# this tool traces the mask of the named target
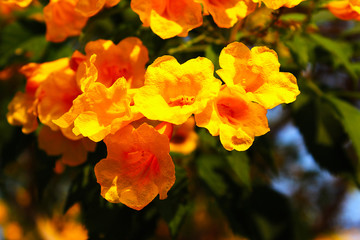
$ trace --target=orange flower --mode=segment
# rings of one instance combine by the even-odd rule
[[[49,76],[51,74],[55,72],[63,70],[69,67],[69,59],[67,58],[62,58],[57,60],[49,62],[41,63],[42,64],[36,63],[30,63],[26,65],[23,66],[20,70],[21,73],[25,75],[27,79],[26,88],[26,93],[32,94],[36,94],[35,93],[40,84],[44,82]]]
[[[108,7],[112,7],[119,3],[121,1],[119,0],[78,0],[77,4],[76,5],[76,11],[80,12],[83,16],[90,17],[98,13],[104,6]]]
[[[169,0],[131,0],[131,7],[139,16],[144,26],[150,26],[153,32],[164,39],[170,38],[176,36],[186,37],[189,31],[202,25],[202,20],[201,5],[193,0],[175,0],[177,1]]]
[[[305,0],[253,0],[253,2],[264,2],[267,7],[273,9],[277,9],[281,7],[286,7],[291,8],[297,5],[303,1]]]
[[[343,0],[345,1],[333,1],[327,4],[328,10],[338,18],[344,20],[356,20],[360,21],[360,2],[348,0]]]
[[[156,59],[147,69],[145,76],[145,84],[134,97],[134,102],[136,107],[143,115],[149,119],[154,120],[164,121],[175,124],[182,124],[193,114],[199,113],[205,108],[208,101],[216,97],[220,87],[221,82],[213,76],[213,65],[211,61],[205,58],[199,57],[188,61],[181,65],[177,61],[173,56],[164,56]]]
[[[38,127],[37,116],[35,105],[35,96],[25,93],[17,92],[15,96],[9,104],[8,107],[7,120],[11,125],[18,126],[22,126],[22,132],[26,134],[33,132]]]
[[[228,86],[235,85],[240,86],[244,88],[249,98],[263,105],[266,109],[270,109],[282,103],[289,103],[294,101],[299,92],[295,77],[291,73],[279,72],[279,68],[280,66],[276,52],[266,47],[255,47],[250,50],[243,44],[238,42],[235,42],[230,44],[221,51],[219,58],[219,63],[222,69],[217,71],[218,74]]]
[[[245,151],[252,145],[255,136],[259,136],[264,134],[269,131],[266,115],[266,109],[259,104],[255,103],[248,99],[246,93],[241,87],[235,86],[229,87],[224,84],[217,98],[209,103],[203,112],[195,116],[196,124],[200,127],[204,127],[208,129],[210,133],[214,136],[220,135],[220,140],[226,150],[232,150]]]
[[[53,130],[57,130],[60,128],[51,121],[57,119],[67,112],[72,107],[73,101],[81,92],[77,84],[76,79],[75,72],[69,67],[53,73],[49,75],[47,79],[40,85],[36,92],[37,108],[37,112],[40,122],[48,126]]]
[[[187,155],[194,151],[196,149],[198,140],[198,136],[194,129],[195,124],[195,120],[194,117],[190,117],[186,122],[179,126],[175,127],[174,134],[171,139],[170,142],[170,150],[171,152],[175,152]]]
[[[142,86],[144,81],[145,65],[148,60],[148,52],[146,48],[138,38],[134,37],[129,37],[122,40],[116,46],[111,40],[99,40],[90,42],[85,46],[86,57],[86,61],[85,61],[79,65],[77,76],[79,84],[83,92],[92,82],[99,82],[103,84],[107,87],[110,87],[118,78],[125,77],[129,88],[137,88]],[[82,58],[77,55],[78,60]]]
[[[97,82],[91,84],[88,89],[74,100],[71,109],[58,119],[53,121],[54,123],[62,128],[70,128],[74,125],[73,131],[76,135],[80,135],[87,137],[96,142],[100,141],[107,135],[111,133],[115,133],[117,130],[126,125],[139,115],[133,116],[130,108],[131,98],[127,93],[126,82],[124,78],[119,78],[112,86],[108,88],[102,84]]]
[[[140,210],[148,204],[159,194],[160,199],[165,199],[169,190],[175,182],[175,168],[169,153],[169,141],[167,136],[159,133],[152,127],[146,124],[143,124],[135,130],[130,124],[113,135],[108,135],[104,140],[107,146],[108,154],[107,158],[100,161],[95,167],[95,172],[98,182],[101,186],[101,195],[110,202],[116,203],[120,202],[136,210]]]
[[[220,27],[225,28],[229,28],[233,26],[238,20],[244,18],[255,10],[257,4],[250,0],[196,0],[204,5],[204,12],[211,14],[216,24]]]
[[[70,166],[76,166],[81,164],[85,162],[87,158],[87,154],[89,151],[92,152],[95,150],[96,144],[88,139],[84,138],[77,140],[71,140],[67,138],[59,131],[52,131],[49,127],[43,126],[41,129],[38,136],[39,148],[45,151],[48,155],[55,156],[61,155],[60,161],[64,164]]]
[[[13,221],[8,223],[4,226],[4,238],[7,240],[19,240],[24,239],[24,235],[23,230],[18,222]]]
[[[47,31],[46,32],[46,40],[54,42],[60,42],[64,41],[67,37],[72,36],[77,36],[81,34],[81,30],[85,25],[88,19],[80,13],[75,10],[75,7],[78,0],[51,0],[49,4],[44,7],[44,14]]]

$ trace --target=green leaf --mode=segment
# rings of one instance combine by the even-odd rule
[[[314,46],[309,39],[299,34],[297,34],[290,40],[288,40],[284,42],[287,47],[289,47],[290,50],[295,60],[298,64],[304,68],[306,67],[310,60],[310,55],[312,52]]]
[[[196,159],[196,162],[198,166],[198,173],[199,177],[203,180],[213,193],[217,196],[224,196],[227,191],[227,185],[221,175],[221,169],[224,163],[224,158],[223,160],[220,156],[212,155],[203,155]]]
[[[232,170],[236,175],[243,185],[244,185],[248,188],[251,188],[250,170],[249,163],[249,159],[246,153],[242,152],[232,151],[231,154],[226,157],[227,160]]]
[[[317,34],[312,34],[308,36],[319,45],[319,46],[333,55],[334,65],[334,67],[337,67],[342,64],[351,76],[357,83],[358,80],[358,76],[353,67],[350,61],[351,57],[352,57],[353,51],[351,45],[346,42],[338,41],[333,40],[322,36]]]
[[[357,156],[357,161],[355,164],[360,176],[360,129],[359,125],[360,121],[360,111],[356,108],[350,104],[344,101],[332,96],[326,96],[326,99],[333,105],[337,112],[336,116],[344,128],[350,139],[355,152]]]

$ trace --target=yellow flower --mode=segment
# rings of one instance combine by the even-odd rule
[[[169,143],[168,136],[161,134],[149,125],[144,123],[135,130],[130,124],[113,135],[108,135],[104,140],[107,146],[108,155],[106,159],[102,159],[95,167],[95,174],[98,182],[101,186],[101,195],[110,202],[116,203],[120,202],[136,210],[140,210],[148,204],[159,194],[160,199],[165,199],[169,190],[175,182],[175,168],[169,153]]]
[[[144,82],[145,65],[148,60],[148,52],[146,48],[138,38],[134,37],[129,37],[122,40],[116,46],[111,40],[98,40],[87,43],[85,48],[86,56],[84,56],[85,60],[81,63],[79,65],[77,72],[77,80],[83,92],[93,82],[99,82],[103,84],[107,87],[109,87],[119,78],[123,77],[126,79],[128,88],[137,88],[142,86]],[[78,55],[77,59],[82,59]]]
[[[130,108],[131,98],[127,93],[126,81],[124,78],[120,78],[109,88],[102,84],[97,82],[92,83],[85,92],[76,98],[73,102],[71,109],[59,118],[53,121],[54,123],[62,128],[68,128],[74,126],[73,131],[77,136],[81,134],[82,136],[87,137],[96,142],[100,141],[107,135],[111,133],[115,133],[117,130],[131,122],[134,118]]]
[[[266,6],[273,9],[277,9],[281,7],[286,7],[291,8],[297,5],[303,1],[305,0],[253,0],[253,2],[264,2]]]
[[[134,97],[135,106],[143,115],[149,119],[154,120],[164,121],[175,124],[182,124],[193,114],[199,113],[205,108],[208,101],[216,97],[220,87],[221,82],[213,76],[213,65],[209,59],[199,57],[188,61],[180,65],[174,57],[170,56],[163,56],[155,60],[147,69],[145,76],[145,84],[138,92]]]
[[[153,32],[164,39],[170,38],[176,36],[186,37],[189,31],[202,25],[202,20],[201,5],[191,0],[131,0],[131,7],[139,16],[144,26],[150,26]]]
[[[196,0],[196,2],[201,2],[204,6],[204,13],[210,13],[214,20],[216,24],[220,27],[225,28],[229,28],[233,26],[238,20],[244,18],[255,10],[257,4],[250,0]]]
[[[255,136],[259,136],[264,134],[269,131],[266,115],[266,109],[259,104],[250,101],[245,92],[241,87],[235,86],[230,87],[223,85],[216,99],[210,102],[202,113],[195,115],[196,124],[200,127],[204,127],[208,129],[210,133],[214,136],[220,135],[220,140],[225,149],[243,151],[248,149],[252,145]]]
[[[216,72],[228,86],[235,85],[243,87],[244,88],[249,98],[263,105],[266,109],[270,109],[282,103],[289,103],[294,101],[299,92],[295,77],[291,73],[283,72],[279,72],[280,66],[276,52],[266,47],[253,47],[250,51],[243,43],[235,42],[230,44],[221,51],[219,58],[219,62],[221,69]]]

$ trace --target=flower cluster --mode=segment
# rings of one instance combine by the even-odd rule
[[[196,148],[196,135],[194,131],[194,117],[197,126],[207,128],[214,137],[220,135],[220,139],[225,149],[242,151],[248,149],[256,137],[264,134],[269,130],[265,111],[279,104],[292,102],[299,93],[295,78],[292,74],[280,72],[276,53],[266,47],[255,47],[250,50],[242,43],[236,42],[230,44],[222,50],[219,60],[221,68],[217,72],[225,84],[215,77],[213,63],[207,58],[199,57],[180,64],[174,57],[166,55],[158,58],[145,69],[148,58],[148,50],[137,37],[129,37],[116,44],[108,40],[100,40],[89,42],[85,48],[85,54],[75,51],[71,58],[63,58],[55,61],[40,64],[30,63],[21,68],[21,72],[27,77],[26,91],[17,93],[9,105],[8,120],[12,125],[21,125],[24,133],[29,133],[37,129],[39,120],[43,126],[39,134],[39,147],[51,155],[62,155],[60,162],[70,166],[78,165],[84,162],[88,151],[94,151],[95,143],[104,140],[109,154],[95,166],[95,174],[100,185],[102,196],[112,203],[121,202],[132,208],[140,210],[150,202],[159,194],[161,199],[166,198],[167,193],[175,181],[175,171],[174,164],[169,154],[171,146],[175,146],[180,136],[190,147],[178,151],[188,153]]]

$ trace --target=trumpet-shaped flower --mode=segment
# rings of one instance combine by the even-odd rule
[[[266,47],[255,47],[250,50],[243,44],[238,42],[235,42],[230,44],[221,51],[219,58],[219,62],[221,69],[216,72],[228,86],[235,85],[243,87],[244,88],[249,98],[263,105],[266,109],[270,109],[282,103],[289,103],[294,101],[299,92],[295,77],[291,73],[283,72],[279,72],[280,66],[276,52]]]
[[[220,140],[225,149],[232,150],[245,151],[252,145],[255,136],[260,136],[269,131],[265,108],[259,104],[255,103],[248,99],[246,93],[241,87],[235,86],[229,87],[224,84],[217,98],[211,101],[203,112],[195,116],[196,124],[200,127],[204,127],[208,129],[210,133],[214,136],[220,135]]]
[[[86,138],[82,138],[78,140],[72,140],[66,137],[59,131],[54,131],[45,126],[41,128],[39,133],[38,140],[39,148],[45,151],[49,155],[54,156],[61,155],[60,161],[64,164],[70,166],[76,166],[81,164],[85,162],[87,158],[87,153],[95,151],[96,143]]]
[[[170,56],[163,56],[155,60],[147,69],[145,76],[145,83],[143,87],[139,89],[138,93],[134,97],[134,102],[136,107],[143,115],[149,119],[154,120],[164,121],[175,124],[182,124],[193,114],[200,113],[206,106],[207,102],[216,97],[220,88],[221,82],[213,76],[213,65],[211,61],[205,58],[199,57],[188,61],[180,65],[174,57]]]
[[[93,16],[99,12],[104,6],[108,7],[112,7],[119,3],[121,1],[119,0],[78,0],[78,1],[76,5],[76,11],[80,12],[83,16],[89,17]]]
[[[21,73],[25,75],[27,79],[26,88],[26,93],[32,94],[36,94],[35,93],[40,84],[42,84],[49,76],[51,74],[55,72],[61,71],[69,67],[69,59],[67,58],[62,58],[57,60],[49,62],[41,63],[42,64],[36,63],[30,63],[26,65],[23,66],[20,70]]]
[[[78,0],[51,0],[49,4],[44,7],[44,15],[46,26],[46,40],[54,42],[60,42],[64,41],[67,37],[72,36],[77,36],[81,34],[81,30],[85,25],[88,19],[80,13],[75,10],[76,5]]]
[[[139,16],[144,26],[150,26],[153,32],[164,39],[170,38],[176,36],[186,37],[189,31],[202,25],[202,12],[201,5],[193,0],[175,0],[177,1],[169,0],[131,0],[131,7]]]
[[[124,77],[127,81],[128,88],[137,88],[142,86],[144,82],[145,65],[148,60],[148,52],[146,48],[138,38],[134,37],[129,37],[122,40],[116,46],[111,40],[99,40],[90,42],[85,46],[86,60],[79,64],[77,75],[77,80],[83,92],[88,86],[95,81],[103,84],[107,87],[109,87],[119,78]],[[77,55],[78,60],[82,58]]]
[[[290,8],[294,7],[299,4],[305,0],[253,0],[253,2],[264,2],[267,7],[273,9],[277,9],[281,7],[286,7]]]
[[[35,104],[35,96],[26,93],[17,92],[15,96],[9,104],[8,107],[7,120],[11,125],[18,126],[22,126],[22,132],[26,134],[30,133],[36,130],[38,126],[37,116]]]
[[[216,24],[220,27],[225,28],[229,28],[233,26],[238,20],[244,18],[255,10],[257,4],[250,0],[196,0],[204,5],[204,13],[210,13],[214,20]]]
[[[187,155],[194,151],[196,149],[198,141],[198,136],[194,129],[195,124],[195,120],[194,117],[190,117],[186,122],[181,125],[175,127],[173,136],[171,137],[170,144],[170,150],[171,152],[175,152]]]
[[[116,203],[120,202],[136,210],[140,210],[148,204],[159,194],[160,199],[165,199],[169,190],[175,182],[175,168],[169,153],[169,141],[166,135],[161,134],[148,124],[143,124],[135,130],[130,124],[113,135],[108,135],[104,140],[107,146],[108,155],[106,159],[102,159],[95,167],[95,173],[98,182],[101,186],[101,195],[110,202]]]
[[[327,3],[327,7],[331,13],[335,15],[338,18],[344,20],[356,20],[360,21],[360,2],[355,0],[344,0],[340,1],[334,1]]]
[[[68,128],[74,126],[73,131],[76,135],[80,135],[87,137],[96,142],[101,141],[107,134],[114,133],[123,126],[126,125],[133,120],[133,115],[130,108],[131,98],[127,93],[126,82],[124,78],[119,78],[112,86],[108,88],[103,84],[96,82],[90,85],[86,92],[77,97],[73,102],[73,105],[70,110],[63,115],[58,119],[53,121],[54,123],[62,128]]]

